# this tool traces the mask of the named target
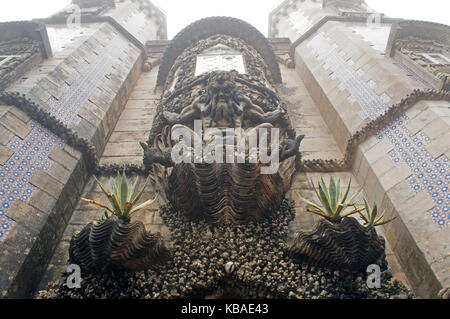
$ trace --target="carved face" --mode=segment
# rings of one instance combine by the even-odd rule
[[[209,97],[221,98],[225,98],[233,94],[233,92],[237,90],[232,73],[228,72],[218,72],[213,76],[212,76],[208,82],[208,86],[207,88]]]
[[[207,101],[202,113],[203,116],[210,117],[214,123],[228,126],[232,126],[234,122],[234,116],[240,116],[242,113],[242,109],[237,100],[238,90],[234,80],[234,74],[231,72],[218,72],[210,78],[207,88]]]

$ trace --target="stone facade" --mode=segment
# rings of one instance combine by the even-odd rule
[[[449,26],[419,21],[404,21],[395,25],[390,37],[390,42],[391,46],[387,48],[387,52],[404,68],[417,79],[430,87],[449,90],[450,86],[448,78],[450,74],[449,64],[450,62],[449,35]]]
[[[295,218],[289,225],[290,239],[298,231],[311,228],[319,219],[305,211],[305,205],[295,198],[295,190],[312,200],[315,195],[308,181],[317,182],[322,176],[333,176],[345,183],[353,178],[352,192],[363,186],[366,199],[386,211],[387,218],[398,217],[380,229],[387,240],[386,254],[394,277],[406,283],[420,297],[434,297],[443,288],[450,286],[449,267],[449,165],[450,147],[448,102],[450,97],[448,90],[449,26],[387,18],[371,10],[363,1],[287,0],[270,13],[269,39],[262,37],[243,21],[230,18],[203,19],[189,26],[171,41],[167,41],[166,16],[149,1],[74,1],[80,9],[80,25],[76,28],[67,24],[73,11],[62,11],[47,19],[31,23],[0,24],[0,181],[0,293],[3,298],[31,298],[39,288],[44,289],[48,282],[58,279],[67,266],[70,239],[89,222],[102,214],[79,200],[80,196],[102,202],[103,194],[92,176],[101,176],[100,181],[109,187],[109,176],[124,168],[130,172],[145,175],[144,152],[139,143],[154,139],[161,114],[161,99],[171,100],[173,91],[186,94],[184,86],[195,77],[195,61],[193,57],[218,44],[225,45],[244,56],[246,74],[238,77],[249,92],[259,84],[277,92],[290,119],[288,135],[305,135],[302,145],[289,179],[292,190],[285,196],[295,201]],[[160,216],[160,201],[134,216],[151,232],[159,232],[170,243],[170,232]],[[146,190],[145,197],[150,198],[158,190],[157,183]],[[180,95],[173,107],[179,107],[186,96]],[[254,99],[268,99],[253,92]]]
[[[321,10],[315,1],[287,1],[272,14],[271,30],[279,36],[289,36],[296,46],[292,51],[298,74],[303,78],[312,97],[342,152],[346,152],[352,137],[369,123],[375,121],[394,105],[417,89],[443,89],[442,81],[427,81],[439,71],[430,68],[425,72],[414,72],[394,57],[404,53],[408,45],[404,43],[408,38],[410,45],[421,43],[407,37],[414,35],[423,39],[431,49],[422,51],[433,52],[433,46],[439,47],[444,56],[448,53],[444,44],[448,35],[446,27],[435,26],[430,36],[438,37],[433,41],[424,37],[427,24],[400,22],[382,17],[378,25],[343,17],[338,13]],[[436,295],[439,290],[449,285],[448,268],[448,244],[449,240],[448,221],[448,144],[448,93],[441,93],[442,98],[411,102],[411,107],[374,130],[373,135],[359,145],[350,169],[367,194],[367,198],[377,203],[392,216],[400,216],[395,221],[385,226],[386,236],[405,273],[409,283],[418,295],[428,297]],[[305,16],[309,26],[297,26],[291,17],[299,14]],[[391,42],[396,44],[396,51],[391,54]],[[283,24],[283,15],[292,23]],[[352,30],[351,25],[359,25],[357,30]],[[382,32],[385,27],[391,28],[390,32]],[[402,31],[398,32],[398,25],[404,26]],[[380,30],[371,35],[370,29]]]
[[[2,133],[2,164],[1,168],[2,186],[1,287],[3,297],[29,297],[33,295],[64,232],[89,177],[95,170],[94,165],[86,165],[86,157],[91,158],[91,164],[99,161],[94,159],[102,154],[143,67],[146,57],[146,41],[157,40],[165,33],[165,16],[145,2],[142,10],[138,10],[140,3],[125,3],[112,7],[103,7],[102,16],[90,17],[92,21],[84,23],[82,18],[81,26],[89,30],[83,37],[73,33],[73,28],[67,27],[64,11],[44,22],[64,36],[74,36],[76,47],[61,43],[61,37],[48,37],[44,26],[47,43],[58,48],[52,56],[45,56],[35,62],[32,69],[21,74],[15,83],[11,83],[2,97],[1,127]],[[137,15],[139,23],[130,25],[125,22],[133,19],[133,15]],[[28,40],[19,38],[18,43],[26,44]],[[119,15],[125,11],[129,12],[125,18]],[[146,20],[139,16],[143,13],[147,15]],[[16,92],[25,97],[15,96]]]

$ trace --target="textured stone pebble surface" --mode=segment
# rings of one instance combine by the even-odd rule
[[[202,221],[188,221],[181,215],[166,207],[161,210],[162,218],[171,230],[171,243],[173,251],[173,259],[159,269],[134,273],[122,272],[88,275],[82,278],[80,289],[68,289],[63,278],[59,282],[51,283],[46,291],[40,291],[36,297],[40,299],[65,298],[112,299],[133,298],[156,299],[187,298],[275,298],[319,299],[340,298],[370,299],[389,298],[401,299],[412,298],[412,294],[398,281],[393,282],[385,260],[380,261],[381,269],[381,289],[369,289],[366,284],[367,274],[319,269],[309,265],[296,263],[285,253],[287,245],[289,223],[294,217],[293,205],[285,199],[276,215],[263,222],[253,222],[243,225],[223,225],[214,227]]]

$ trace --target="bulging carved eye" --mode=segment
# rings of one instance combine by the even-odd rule
[[[217,92],[218,89],[217,86],[216,86],[213,84],[211,84],[209,88],[209,90],[213,93]]]

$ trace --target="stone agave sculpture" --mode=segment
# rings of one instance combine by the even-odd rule
[[[141,191],[133,198],[137,180],[132,184],[128,182],[125,173],[119,175],[116,180],[112,182],[112,193],[108,192],[101,183],[97,181],[103,191],[112,205],[112,208],[94,201],[82,198],[82,200],[106,209],[105,214],[107,218],[96,222],[92,222],[83,228],[81,232],[72,237],[69,250],[70,262],[77,264],[86,272],[98,272],[108,270],[128,269],[137,271],[149,269],[165,262],[170,257],[170,252],[165,246],[159,233],[155,235],[147,232],[143,223],[139,221],[131,222],[131,215],[153,203],[156,199],[149,200],[140,205],[136,206],[149,180],[145,184]]]
[[[159,234],[154,235],[147,232],[142,222],[128,222],[121,220],[116,220],[110,218],[100,223],[92,222],[87,225],[81,232],[73,237],[70,244],[69,254],[71,262],[79,265],[84,271],[93,272],[98,272],[110,269],[116,270],[123,269],[138,271],[149,269],[161,264],[169,257],[169,251],[164,245]]]
[[[336,184],[331,176],[328,188],[322,178],[317,191],[314,187],[315,192],[321,203],[320,205],[300,197],[305,202],[309,205],[308,211],[323,217],[311,230],[297,233],[293,242],[289,248],[289,252],[295,259],[307,262],[321,267],[335,269],[349,269],[359,271],[363,270],[370,264],[375,263],[384,255],[385,247],[385,240],[376,233],[374,226],[390,222],[393,219],[384,221],[384,213],[378,216],[376,205],[371,210],[366,201],[365,207],[356,207],[353,201],[359,195],[361,190],[349,198],[349,192],[351,184],[350,179],[345,194],[340,194],[340,181]],[[359,213],[368,226],[364,227],[354,218],[348,216]],[[346,208],[354,206],[350,212],[345,212]],[[362,214],[363,210],[367,210],[367,214]]]
[[[364,271],[368,265],[376,263],[384,254],[385,246],[385,242],[383,238],[377,235],[374,227],[364,227],[354,218],[348,217],[343,219],[341,223],[333,223],[325,219],[320,220],[312,230],[297,233],[294,242],[289,249],[290,253],[295,259],[307,262],[320,267],[335,269],[348,269],[360,271]]]

